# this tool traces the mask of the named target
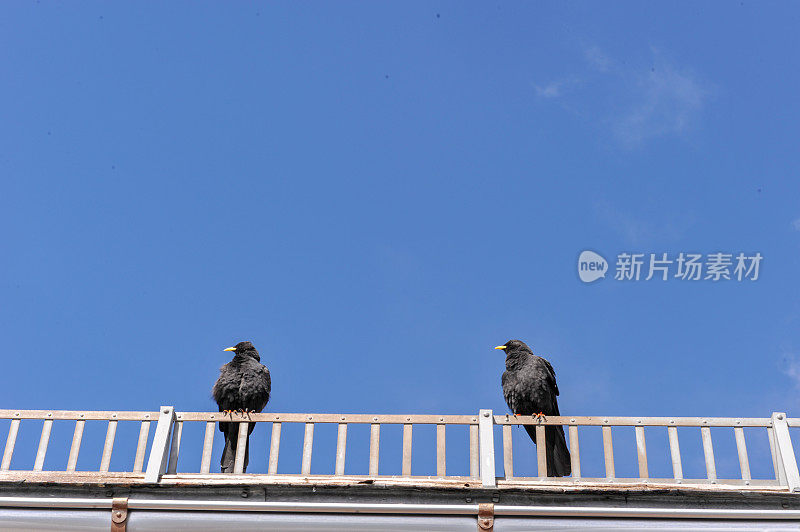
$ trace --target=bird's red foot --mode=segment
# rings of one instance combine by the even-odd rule
[[[233,410],[226,409],[222,411],[223,415],[232,415],[233,411]]]
[[[542,413],[544,412],[539,412],[533,416],[535,420],[540,421],[546,421],[546,416]]]

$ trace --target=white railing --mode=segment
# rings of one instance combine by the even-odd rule
[[[132,464],[120,474],[145,483],[159,483],[164,475],[210,475],[216,425],[220,421],[239,423],[239,436],[233,476],[244,470],[244,454],[249,422],[271,426],[266,474],[249,476],[248,483],[261,476],[276,479],[320,477],[363,480],[381,478],[458,480],[493,488],[499,484],[518,486],[552,484],[607,485],[611,483],[704,484],[708,490],[716,486],[735,485],[743,489],[780,488],[800,493],[800,476],[790,435],[790,428],[800,427],[800,418],[788,418],[782,412],[763,418],[641,417],[607,417],[555,416],[539,419],[529,416],[493,415],[492,410],[482,410],[476,415],[399,415],[279,413],[225,414],[218,412],[175,412],[173,407],[166,406],[155,412],[0,410],[0,420],[11,420],[0,467],[0,480],[19,480],[20,475],[36,478],[46,473],[44,465],[54,422],[74,424],[66,467],[60,474],[102,477],[115,474],[109,472],[119,422],[139,425],[138,438]],[[568,436],[572,473],[570,477],[555,479],[546,476],[545,431],[546,425],[563,425]],[[536,467],[538,475],[534,477],[515,476],[512,426],[533,425],[540,445],[536,446]],[[337,426],[334,471],[333,475],[311,475],[311,462],[314,445],[314,428],[319,424],[332,424]],[[435,466],[426,477],[412,476],[412,436],[415,426],[435,426]],[[604,476],[589,478],[582,475],[579,427],[601,427]],[[86,421],[106,423],[106,433],[98,468],[90,471],[77,471],[77,465]],[[728,430],[735,441],[740,473],[737,478],[718,478],[711,428]],[[369,425],[369,467],[360,475],[345,475],[349,426]],[[612,427],[633,427],[638,475],[633,477],[617,477]],[[645,434],[645,427],[650,431],[664,429],[667,434],[672,473],[668,478],[651,478]],[[753,479],[751,473],[751,456],[746,446],[745,430],[767,432],[774,478]],[[685,478],[678,428],[700,430],[705,478]],[[12,463],[21,422],[43,421],[32,469],[12,469]],[[304,426],[299,471],[278,474],[282,429],[287,423]],[[387,475],[379,470],[382,426],[402,426],[400,475]],[[205,424],[199,467],[190,472],[177,471],[185,423]],[[447,475],[448,427],[466,427],[469,475]],[[502,454],[503,476],[498,478],[495,471],[495,454]],[[495,431],[500,431],[501,453],[495,453]],[[150,444],[150,428],[153,421],[157,424]],[[213,474],[220,477],[235,478],[230,475]],[[458,441],[450,441],[450,450]],[[455,447],[459,454],[466,449]],[[533,445],[528,440],[526,451]]]

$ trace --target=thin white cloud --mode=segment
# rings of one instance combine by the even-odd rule
[[[594,205],[595,215],[598,221],[606,225],[618,233],[625,242],[630,245],[639,245],[654,239],[665,239],[676,241],[682,238],[689,230],[695,222],[695,216],[683,213],[680,217],[670,216],[662,216],[646,220],[637,217],[604,200],[598,200]]]
[[[677,137],[686,135],[698,121],[711,92],[708,87],[687,69],[678,66],[658,50],[652,50],[650,60],[645,64],[640,61],[617,61],[595,45],[584,49],[580,70],[571,75],[534,86],[538,98],[555,102],[565,110],[587,120],[595,127],[603,129],[618,143],[627,148],[635,148],[653,139],[672,136]]]
[[[649,224],[615,208],[609,203],[605,201],[598,201],[595,205],[595,210],[599,219],[619,233],[625,241],[631,244],[638,244],[651,237],[652,237],[652,226]]]
[[[709,92],[687,74],[669,65],[660,65],[652,68],[651,72],[637,83],[637,88],[634,92],[635,100],[629,110],[621,115],[614,123],[614,133],[621,142],[628,146],[635,146],[650,138],[683,133],[689,126],[701,109]]]
[[[585,57],[591,66],[602,72],[607,72],[610,68],[612,63],[610,58],[596,46],[593,46],[585,50]]]
[[[800,389],[800,361],[794,354],[785,354],[783,358],[782,371],[792,381],[796,388]]]
[[[544,98],[554,98],[558,97],[562,94],[560,90],[562,83],[560,82],[552,82],[543,86],[538,85],[534,85],[534,87],[538,96]]]

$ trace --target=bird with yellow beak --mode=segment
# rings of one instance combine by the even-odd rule
[[[262,411],[269,401],[271,390],[271,377],[268,369],[260,361],[260,355],[251,342],[244,341],[222,351],[234,353],[233,359],[220,368],[220,375],[212,389],[212,394],[219,407],[219,411],[228,414],[237,411],[245,413]],[[225,446],[221,460],[221,472],[226,473],[234,472],[239,423],[219,422],[219,430],[225,434]],[[255,428],[255,423],[250,422],[248,428],[248,435],[242,472],[246,471],[249,455],[249,436]]]
[[[503,394],[508,405],[514,415],[533,415],[540,420],[546,420],[547,415],[560,416],[556,397],[559,393],[553,368],[549,361],[534,354],[527,344],[519,340],[511,340],[494,348],[505,352],[506,358],[505,362],[506,370],[502,375],[501,381]],[[562,425],[545,425],[545,449],[548,477],[565,476],[571,474],[571,462]],[[523,426],[533,441],[538,445],[535,426],[529,424]]]

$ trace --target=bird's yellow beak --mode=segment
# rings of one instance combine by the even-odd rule
[[[226,348],[222,351],[235,351],[236,348],[234,347],[229,347],[227,348]]]
[[[504,345],[500,345],[493,348],[496,349],[505,350],[507,347]]]

